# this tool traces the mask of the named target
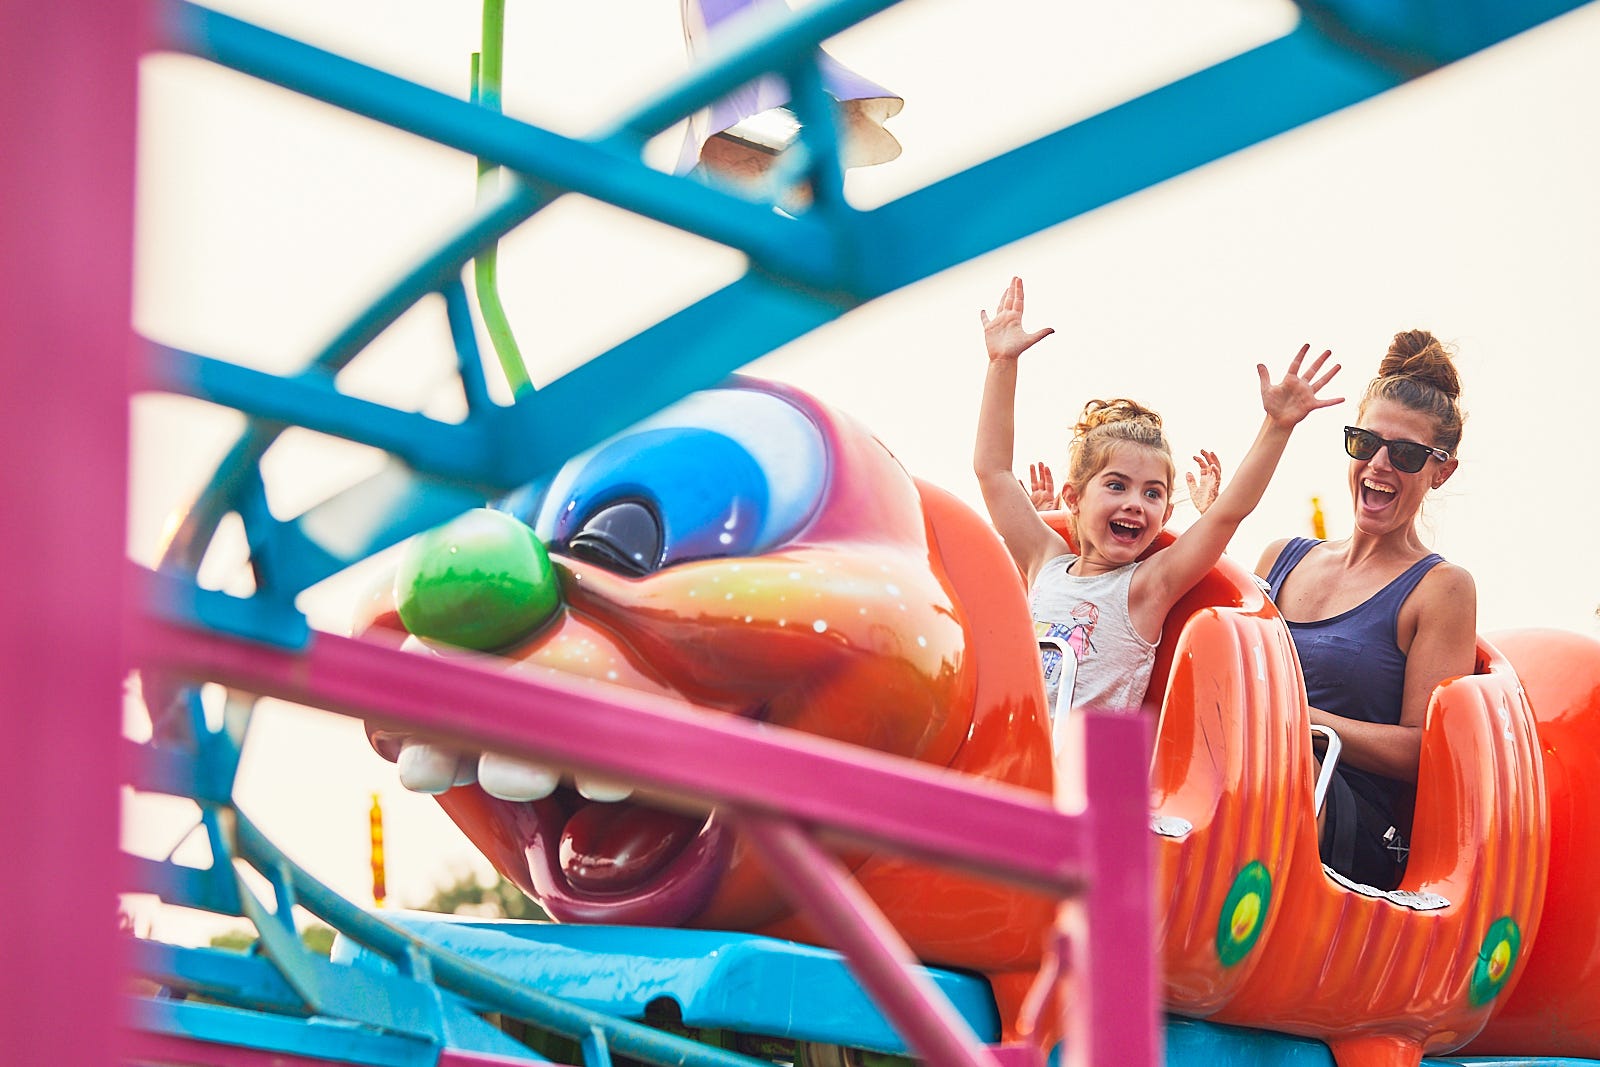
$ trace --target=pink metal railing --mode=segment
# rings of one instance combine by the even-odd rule
[[[6,407],[0,422],[0,545],[6,602],[0,629],[0,738],[6,754],[0,781],[0,852],[8,866],[0,881],[0,1062],[102,1067],[113,1060],[121,940],[116,936],[118,743],[124,665],[120,646],[127,463],[127,372],[130,350],[136,60],[141,45],[140,4],[75,0],[46,4],[0,1],[0,395]]]
[[[161,669],[445,739],[467,748],[488,748],[632,783],[652,797],[732,811],[763,856],[796,891],[795,902],[850,960],[864,986],[921,1057],[942,1067],[993,1067],[996,1061],[938,994],[908,971],[912,955],[898,935],[813,839],[866,844],[1064,897],[1083,895],[1089,919],[1088,944],[1073,947],[1062,980],[1072,979],[1076,995],[1067,999],[1070,1063],[1153,1064],[1156,1060],[1155,994],[1145,797],[1146,722],[1134,716],[1092,716],[1087,726],[1089,807],[1082,813],[1059,812],[1040,794],[967,779],[905,760],[730,717],[709,716],[672,699],[591,686],[555,678],[537,681],[460,662],[413,656],[391,645],[318,633],[302,653],[273,649],[219,633],[152,618],[136,634],[137,661]],[[1033,1050],[1009,1049],[1004,1056],[1012,1065],[1038,1062]]]

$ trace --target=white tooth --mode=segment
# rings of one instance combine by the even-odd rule
[[[611,803],[623,801],[633,794],[633,788],[604,778],[585,776],[575,776],[575,784],[579,793],[589,800],[602,803]]]
[[[543,799],[554,792],[560,781],[559,773],[549,768],[500,754],[486,752],[480,758],[478,766],[478,781],[485,792],[500,799],[519,802]]]
[[[432,642],[409,633],[401,644],[401,651],[425,654],[443,658],[462,658],[471,659],[481,656],[477,652],[440,642]]]
[[[454,785],[467,784],[475,780],[471,761],[462,758],[460,754],[450,749],[420,741],[408,741],[403,743],[397,762],[400,780],[404,787],[415,792],[437,795],[446,791]]]

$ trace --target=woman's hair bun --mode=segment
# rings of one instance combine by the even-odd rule
[[[1431,386],[1452,400],[1459,398],[1461,391],[1461,382],[1450,352],[1429,330],[1414,329],[1396,334],[1380,365],[1379,378],[1404,377],[1413,379]]]

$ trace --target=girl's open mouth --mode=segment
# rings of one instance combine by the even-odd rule
[[[1114,539],[1122,543],[1129,544],[1135,544],[1143,532],[1143,528],[1137,525],[1117,520],[1112,520],[1109,525],[1110,531]]]

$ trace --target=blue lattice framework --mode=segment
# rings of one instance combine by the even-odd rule
[[[694,71],[635,113],[587,141],[567,138],[190,4],[161,6],[169,46],[504,166],[517,176],[468,223],[371,305],[292,377],[276,377],[206,356],[154,345],[150,386],[238,409],[254,419],[180,540],[204,545],[221,514],[237,509],[249,533],[258,591],[250,602],[188,606],[211,625],[292,647],[308,639],[292,601],[302,590],[389,545],[487,498],[554,470],[568,457],[865,302],[1372,96],[1578,5],[1568,0],[1479,0],[1475,3],[1383,2],[1307,3],[1305,20],[1280,38],[879,207],[859,212],[845,202],[832,121],[806,121],[802,132],[816,204],[798,217],[646,166],[640,156],[648,140],[747,80],[771,70],[787,74],[796,86],[794,108],[803,120],[831,114],[810,56],[819,42],[892,5],[892,0],[824,0],[719,62]],[[576,192],[738,250],[750,259],[745,275],[505,408],[489,401],[461,274],[474,255],[567,192]],[[384,500],[354,550],[333,553],[304,532],[313,513],[283,524],[269,517],[254,466],[284,425],[295,425],[382,448],[405,466],[409,483],[402,493],[386,478]],[[436,292],[445,298],[471,414],[463,424],[448,424],[341,394],[331,379],[407,309]]]
[[[573,1040],[587,1064],[607,1064],[612,1050],[647,1061],[748,1066],[756,1061],[563,1003],[511,982],[360,911],[297,868],[235,808],[231,791],[253,698],[231,696],[220,728],[207,728],[197,680],[285,698],[634,781],[663,793],[732,808],[775,866],[816,873],[807,889],[823,899],[848,893],[824,853],[796,826],[804,821],[844,839],[977,868],[1061,896],[1087,891],[1094,921],[1112,856],[1084,821],[1031,799],[934,780],[891,762],[683,718],[663,702],[604,700],[550,683],[509,680],[313,632],[294,605],[298,593],[399,541],[556,468],[571,455],[862,303],[1369,97],[1579,5],[1566,0],[1303,2],[1300,25],[1283,37],[866,212],[846,203],[831,108],[813,61],[819,43],[892,5],[892,0],[822,0],[681,79],[592,139],[567,138],[188,3],[159,4],[160,47],[188,53],[502,166],[515,176],[464,225],[358,315],[295,375],[280,377],[152,343],[144,385],[240,410],[250,422],[179,531],[158,573],[141,574],[147,612],[134,646],[165,744],[132,752],[136,788],[196,798],[216,861],[207,871],[135,860],[134,883],[171,901],[253,919],[262,949],[249,957],[141,943],[137,966],[172,990],[205,994],[211,1002],[140,998],[128,1056],[134,1061],[229,1062],[323,1063],[498,1063],[536,1059],[480,1022],[479,1009],[527,1019]],[[565,193],[578,193],[741,251],[749,264],[742,277],[505,407],[491,401],[462,277],[469,262]],[[813,205],[796,216],[644,165],[648,140],[749,79],[771,70],[790,81]],[[459,425],[341,394],[333,377],[408,309],[431,294],[443,295],[470,414]],[[859,809],[880,815],[869,827],[774,784],[763,788],[712,769],[692,778],[566,731],[579,717],[600,714],[648,737],[670,728],[673,745],[731,746],[753,758],[787,760],[786,782],[825,781],[849,766]],[[388,471],[287,522],[271,516],[258,464],[282,430],[293,425],[377,447],[392,457]],[[1125,764],[1091,762],[1091,796],[1111,798],[1093,814],[1142,836],[1141,739],[1123,723],[1092,727],[1090,747],[1129,755]],[[396,974],[356,973],[307,954],[295,936],[289,906],[299,903],[398,965]],[[223,517],[243,519],[256,589],[246,598],[201,589],[193,576]],[[912,1048],[934,1063],[993,1064],[1020,1052],[988,1049],[946,1018],[903,1031]],[[518,735],[486,717],[448,717],[437,709],[517,699],[527,710],[531,690],[541,736]],[[1154,1037],[1092,1032],[1093,1062],[1154,1063]],[[963,817],[943,834],[874,800],[905,794]],[[235,857],[265,873],[274,891],[269,905],[233,873]],[[906,970],[868,945],[853,961],[867,973]],[[335,550],[311,532],[337,507],[344,535]],[[889,998],[884,1012],[899,1024],[916,1015]],[[1125,990],[1148,995],[1148,969]]]

